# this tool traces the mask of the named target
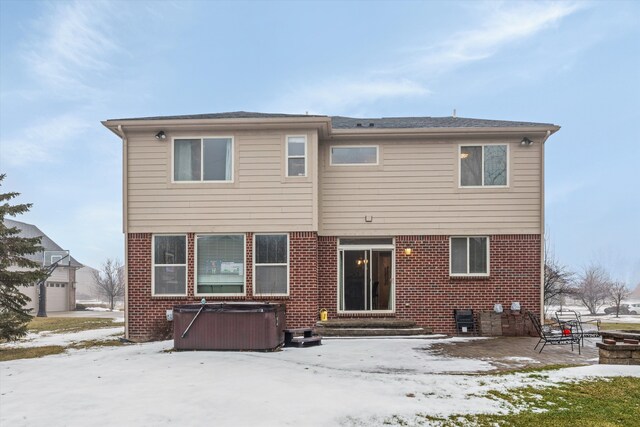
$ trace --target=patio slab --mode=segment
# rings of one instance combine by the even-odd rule
[[[442,356],[487,361],[493,366],[495,371],[501,371],[534,367],[542,367],[552,365],[586,365],[598,363],[598,351],[596,344],[601,338],[586,338],[580,355],[576,345],[573,352],[570,345],[547,345],[540,354],[540,345],[535,351],[534,348],[539,339],[530,337],[493,337],[489,338],[467,340],[460,342],[449,342],[435,343],[430,346],[431,350]]]

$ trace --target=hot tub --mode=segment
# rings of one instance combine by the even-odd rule
[[[285,305],[280,303],[244,302],[225,302],[217,303],[177,305],[173,307],[174,335],[174,348],[180,350],[272,350],[282,345],[284,341],[284,329],[286,328]]]

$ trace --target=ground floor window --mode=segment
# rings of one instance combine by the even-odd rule
[[[289,285],[288,262],[289,256],[288,249],[289,243],[287,234],[256,234],[254,238],[254,293],[257,295],[289,295]]]
[[[450,240],[450,274],[453,276],[476,275],[488,275],[489,271],[489,241],[488,237],[452,237]]]
[[[198,235],[196,239],[196,294],[244,294],[245,278],[245,235]]]
[[[153,253],[152,280],[153,284],[152,295],[186,295],[187,257],[187,240],[186,235],[153,235]]]

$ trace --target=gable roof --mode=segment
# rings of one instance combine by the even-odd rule
[[[40,245],[45,250],[28,255],[23,256],[30,260],[41,263],[43,259],[43,252],[46,251],[60,251],[64,250],[37,227],[34,225],[10,219],[4,218],[4,225],[9,228],[17,227],[20,231],[19,236],[27,238],[37,237],[41,237],[41,241]],[[70,255],[70,263],[71,267],[82,267],[83,265]]]

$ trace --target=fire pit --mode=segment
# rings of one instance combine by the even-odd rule
[[[640,331],[636,330],[617,330],[615,331],[601,331],[602,342],[596,344],[599,349],[599,364],[605,364],[630,365],[640,365]]]

